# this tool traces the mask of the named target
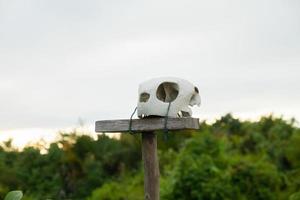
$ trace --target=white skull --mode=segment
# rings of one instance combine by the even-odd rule
[[[150,116],[159,116],[180,117],[188,117],[192,116],[192,112],[189,106],[200,105],[201,101],[200,102],[199,89],[189,82],[185,80],[179,78],[169,77],[161,77],[163,78],[158,78],[147,81],[140,84],[138,93],[139,95],[139,99],[137,109],[137,113],[139,118]],[[167,111],[169,106],[169,112]]]

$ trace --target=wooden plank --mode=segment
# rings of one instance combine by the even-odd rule
[[[165,126],[165,118],[161,118],[156,118],[133,119],[132,122],[131,128],[132,132],[146,132],[150,131],[163,130]],[[98,132],[128,132],[129,130],[129,126],[130,120],[105,120],[101,121],[96,121],[95,131]],[[167,129],[170,130],[195,129],[199,129],[199,119],[195,118],[168,118],[167,123]]]
[[[144,167],[144,198],[146,200],[159,200],[159,175],[160,177],[157,150],[157,140],[156,136],[154,132],[145,132],[143,133],[142,134],[142,152]]]

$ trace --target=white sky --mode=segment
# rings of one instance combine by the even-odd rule
[[[263,114],[275,113],[277,115],[300,118],[300,0],[254,0],[248,1],[226,0],[183,0],[149,1],[133,0],[89,1],[66,0],[35,0],[0,0],[0,133],[2,138],[7,138],[10,133],[14,132],[13,139],[25,141],[39,138],[56,130],[74,126],[81,117],[88,126],[101,119],[128,118],[133,110],[137,100],[137,85],[147,79],[160,76],[174,76],[186,79],[198,86],[202,100],[201,109],[194,109],[195,116],[205,119],[213,119],[229,112],[239,117],[254,119]]]

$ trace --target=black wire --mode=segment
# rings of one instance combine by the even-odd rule
[[[140,139],[135,137],[135,135],[137,135],[139,138],[139,135],[137,134],[134,134],[134,132],[132,132],[132,119],[134,115],[137,110],[137,108],[136,106],[133,113],[132,113],[130,118],[128,132],[132,135],[133,135],[134,138],[136,142],[140,145],[141,145],[141,143]]]
[[[129,125],[129,130],[128,130],[130,134],[134,133],[132,131],[132,119],[137,109],[137,107],[135,107],[134,111],[131,116],[130,118]]]
[[[164,140],[167,140],[168,138],[168,133],[169,131],[167,127],[168,120],[168,116],[171,104],[171,102],[169,102],[169,103],[165,117],[164,126]],[[128,132],[131,134],[133,134],[132,129],[132,119],[137,109],[137,107],[135,107],[134,111],[131,116],[130,118]]]
[[[167,140],[168,138],[168,127],[167,129],[168,116],[171,104],[171,102],[169,102],[169,103],[166,115],[165,114],[165,119],[164,123],[165,121],[164,126],[164,140]]]

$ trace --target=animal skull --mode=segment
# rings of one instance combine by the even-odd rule
[[[167,77],[158,78],[149,80],[140,84],[138,92],[139,98],[137,109],[137,113],[139,118],[150,116],[159,116],[180,117],[192,117],[192,112],[189,106],[200,105],[201,101],[200,100],[199,92],[198,88],[189,82],[185,80],[179,78]],[[169,106],[169,112],[167,111]]]

